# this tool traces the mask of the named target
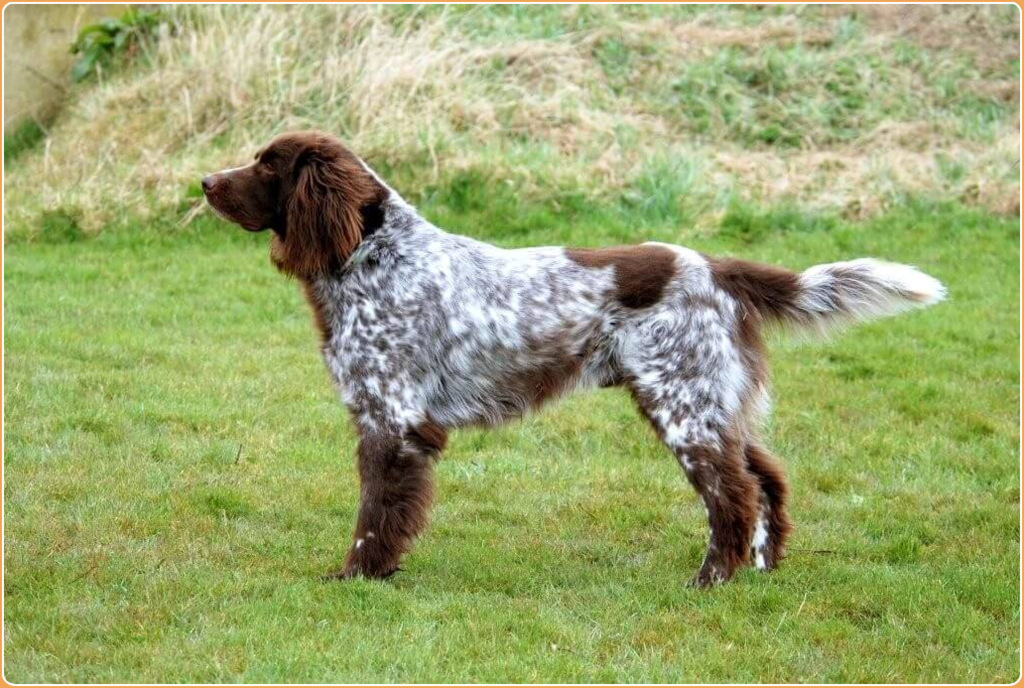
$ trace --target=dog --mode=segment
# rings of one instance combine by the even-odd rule
[[[474,425],[489,426],[517,418],[570,391],[590,387],[624,386],[683,470],[705,505],[710,533],[706,556],[690,584],[703,587],[726,581],[744,564],[771,570],[782,560],[791,526],[786,505],[788,489],[783,471],[758,438],[759,421],[767,410],[768,378],[762,330],[772,323],[816,331],[935,303],[945,297],[943,284],[912,267],[867,259],[818,265],[799,273],[736,259],[710,257],[684,247],[658,243],[591,249],[554,247],[505,249],[437,229],[336,138],[317,131],[278,135],[249,165],[208,175],[200,181],[207,201],[221,216],[251,232],[271,230],[270,256],[278,269],[301,283],[319,333],[324,362],[358,430],[359,507],[352,543],[342,567],[325,578],[387,578],[399,569],[400,559],[426,524],[433,491],[432,464],[442,453],[450,429]]]

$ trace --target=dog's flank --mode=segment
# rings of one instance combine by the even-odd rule
[[[281,136],[260,153],[253,165],[212,175],[202,184],[212,206],[248,229],[273,229],[272,256],[277,267],[301,281],[321,338],[324,361],[359,429],[360,506],[351,548],[343,567],[331,577],[386,577],[397,571],[403,554],[425,526],[433,493],[432,464],[444,449],[449,429],[476,424],[491,425],[516,418],[573,389],[624,385],[699,494],[707,510],[711,540],[694,584],[707,585],[726,580],[743,564],[772,570],[782,558],[791,527],[786,506],[788,490],[781,466],[761,447],[758,420],[767,407],[767,365],[761,326],[774,322],[816,330],[935,302],[944,296],[941,284],[912,268],[865,259],[812,267],[802,273],[738,260],[709,258],[683,247],[656,244],[598,249],[533,248],[508,250],[445,232],[430,224],[340,143],[325,134],[306,132]]]

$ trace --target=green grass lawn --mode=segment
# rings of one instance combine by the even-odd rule
[[[820,262],[871,255],[915,264],[948,284],[950,301],[929,310],[861,327],[825,342],[772,340],[776,404],[767,435],[792,477],[795,530],[790,555],[775,574],[744,571],[730,584],[708,591],[685,588],[705,549],[704,513],[674,461],[619,390],[579,394],[513,426],[456,432],[438,469],[438,496],[431,526],[393,580],[323,584],[317,577],[342,561],[357,500],[353,433],[320,362],[315,335],[297,285],[280,277],[266,259],[266,236],[250,236],[208,217],[180,230],[172,221],[125,225],[86,239],[51,216],[35,243],[12,242],[5,249],[4,671],[14,682],[747,682],[1012,682],[1019,669],[1019,242],[1017,222],[953,205],[911,203],[857,225],[787,209],[732,208],[714,228],[693,233],[638,209],[522,207],[454,202],[425,203],[426,214],[446,227],[511,246],[545,243],[600,244],[654,239],[801,268]]]

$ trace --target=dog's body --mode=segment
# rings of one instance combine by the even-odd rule
[[[786,485],[780,468],[760,446],[756,427],[767,400],[767,373],[759,329],[765,320],[817,327],[934,302],[943,296],[942,285],[912,268],[867,260],[816,266],[801,274],[740,261],[711,259],[684,248],[654,243],[607,249],[535,248],[508,250],[447,233],[430,224],[333,139],[312,133],[279,138],[247,172],[229,171],[203,181],[210,203],[248,229],[272,228],[276,233],[272,255],[280,268],[302,280],[322,336],[325,362],[360,431],[361,505],[353,546],[340,575],[389,576],[425,522],[431,497],[431,462],[443,449],[449,428],[511,420],[573,388],[625,385],[704,500],[712,533],[707,555],[694,583],[705,585],[726,579],[751,557],[758,568],[773,568],[782,556],[790,526],[785,507]],[[246,206],[246,198],[260,193],[277,201]],[[272,183],[264,158],[277,160]]]

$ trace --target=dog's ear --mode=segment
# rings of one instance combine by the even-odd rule
[[[273,257],[279,268],[288,273],[304,279],[311,279],[331,273],[342,266],[359,244],[363,236],[363,220],[367,208],[378,207],[388,192],[354,155],[334,139],[323,135],[312,135],[296,155],[289,179],[283,186],[285,196],[283,200],[285,225],[282,234],[274,238]]]

